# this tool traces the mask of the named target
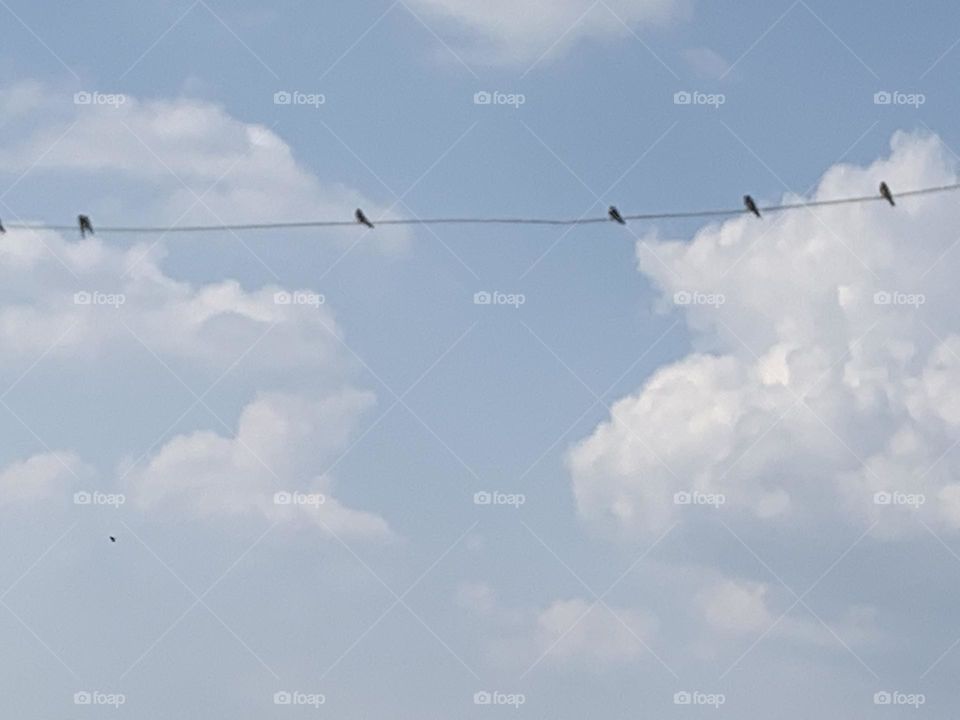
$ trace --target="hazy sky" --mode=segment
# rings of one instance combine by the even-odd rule
[[[15,718],[565,718],[954,716],[960,660],[960,408],[959,207],[955,193],[729,219],[556,227],[480,225],[149,234],[16,229],[28,224],[73,225],[81,212],[101,227],[350,220],[358,206],[371,218],[604,216],[610,203],[626,214],[738,207],[747,192],[761,205],[876,194],[881,180],[897,192],[958,182],[960,38],[956,4],[878,2],[645,0],[412,0],[326,3],[201,0],[61,4],[0,0],[4,31],[0,82],[0,364],[0,697]]]

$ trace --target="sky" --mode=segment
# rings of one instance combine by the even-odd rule
[[[198,0],[61,4],[0,0],[5,36],[0,56],[0,420],[0,696],[16,717],[398,718],[951,717],[959,699],[960,623],[954,610],[960,585],[960,328],[957,321],[960,212],[952,192],[780,213],[575,226],[413,225],[203,233],[81,232],[28,226],[73,226],[82,212],[99,228],[334,220],[457,217],[602,218],[613,204],[625,214],[740,208],[746,193],[762,205],[876,195],[882,180],[896,193],[958,182],[960,36],[956,4],[931,0],[922,10],[894,2],[639,0],[415,0],[311,3]]]

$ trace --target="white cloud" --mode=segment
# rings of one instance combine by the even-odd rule
[[[331,496],[332,480],[322,472],[345,447],[362,412],[373,403],[372,394],[346,390],[340,394],[315,401],[303,397],[276,393],[262,395],[242,410],[235,435],[227,437],[211,431],[200,431],[172,438],[139,468],[129,471],[127,479],[133,501],[142,509],[171,511],[203,519],[257,514],[268,519],[313,524],[340,537],[388,538],[391,533],[385,521],[376,515],[347,508]],[[275,493],[302,493],[303,503],[276,504]]]
[[[645,25],[665,23],[688,12],[688,0],[610,0],[596,5],[590,0],[490,0],[483,2],[468,0],[411,0],[413,9],[425,12],[428,20],[437,19],[445,21],[466,34],[469,39],[462,51],[472,60],[493,64],[529,64],[539,59],[559,56],[583,39],[631,38],[631,28]]]
[[[570,667],[598,669],[652,658],[649,648],[660,627],[655,614],[643,609],[605,606],[582,598],[559,599],[543,607],[518,609],[504,606],[490,587],[484,583],[467,583],[458,587],[457,602],[483,621],[486,654],[491,663],[499,667],[523,669],[540,662]]]
[[[67,497],[70,487],[74,485],[78,479],[89,477],[92,471],[74,453],[62,451],[37,454],[23,460],[13,462],[0,471],[0,506],[39,501],[59,496],[63,498]]]
[[[706,589],[699,599],[707,624],[713,629],[724,635],[737,635],[749,633],[761,633],[767,630],[775,620],[768,610],[766,598],[768,586],[762,583],[726,580]]]
[[[48,349],[53,357],[99,357],[120,345],[136,347],[135,334],[149,349],[163,356],[194,360],[224,368],[235,361],[269,330],[269,352],[253,353],[248,362],[276,368],[329,366],[337,363],[339,329],[332,311],[326,304],[278,304],[276,294],[295,290],[271,285],[250,292],[232,280],[196,285],[169,277],[161,268],[162,253],[139,246],[124,251],[92,237],[82,241],[68,241],[55,232],[35,232],[12,229],[0,238],[0,277],[4,283],[0,296],[0,338],[8,360],[21,356],[31,360]],[[122,301],[109,304],[109,296],[122,296]]]
[[[960,375],[960,335],[955,312],[960,296],[955,280],[960,209],[953,194],[903,199],[895,209],[881,203],[770,215],[760,221],[748,216],[704,227],[691,241],[661,241],[651,237],[638,246],[639,269],[662,294],[664,307],[680,291],[725,295],[726,304],[682,306],[696,351],[655,371],[638,392],[615,403],[611,417],[569,452],[569,460],[579,512],[596,527],[629,535],[657,533],[692,509],[673,503],[674,492],[694,490],[725,494],[727,503],[719,512],[744,512],[765,521],[789,516],[795,522],[809,513],[843,522],[887,519],[878,532],[890,532],[918,516],[960,527],[955,479],[960,457],[950,454],[960,413],[951,389]],[[893,137],[891,156],[865,168],[842,165],[827,170],[812,198],[819,199],[876,194],[881,179],[902,190],[957,182],[954,168],[938,138],[900,133]],[[874,503],[875,493],[888,491],[928,497],[920,510]],[[923,303],[908,304],[910,295],[922,295]]]
[[[363,207],[371,219],[399,217],[386,206],[341,183],[322,181],[296,160],[292,148],[268,126],[239,121],[217,104],[193,98],[141,100],[128,95],[120,106],[105,104],[75,105],[72,94],[29,81],[4,89],[4,96],[15,98],[9,111],[22,121],[7,130],[3,148],[6,172],[39,175],[48,172],[96,177],[102,196],[96,202],[109,213],[126,213],[132,197],[138,198],[136,217],[103,217],[90,210],[94,224],[206,224],[320,220],[352,221],[355,207]],[[404,247],[410,235],[404,228],[382,227],[370,236],[370,243],[393,252]],[[356,239],[356,230],[326,229],[328,236]]]
[[[342,345],[342,329],[321,290],[267,285],[248,289],[235,280],[189,281],[177,279],[164,268],[164,246],[132,245],[115,235],[68,239],[55,231],[12,229],[0,238],[0,366],[18,373],[37,366],[79,365],[94,384],[120,367],[133,378],[147,377],[151,368],[166,377],[165,365],[192,387],[197,375],[206,379],[200,391],[217,377],[217,407],[242,407],[233,437],[205,428],[175,436],[142,464],[123,466],[125,490],[142,510],[205,517],[259,513],[271,519],[301,521],[346,537],[386,538],[391,531],[379,516],[346,507],[333,497],[333,480],[322,471],[345,446],[363,410],[373,403],[373,395],[352,389],[349,379],[354,364]],[[222,178],[208,202],[232,220],[278,219],[274,213],[340,213],[350,217],[358,195],[342,188],[332,191],[296,164],[288,147],[270,131],[237,121],[215,105],[189,100],[142,102],[131,99],[121,107],[76,106],[30,84],[20,88],[22,112],[33,121],[6,136],[12,169],[23,168],[39,158],[35,172],[96,174],[99,183],[132,193],[148,189],[147,211],[173,221],[192,200],[166,168],[199,191]],[[9,496],[42,497],[53,491],[65,467],[52,456],[39,456],[7,470],[0,483]],[[323,505],[274,505],[273,492],[286,490],[323,496]],[[165,427],[169,419],[149,416],[149,403],[140,421]],[[120,458],[131,450],[116,446],[104,452]],[[57,143],[53,142],[74,120],[76,124]],[[137,137],[163,159],[159,162]],[[145,357],[148,371],[139,375]],[[264,392],[278,386],[286,392]]]
[[[635,661],[647,655],[648,651],[643,645],[650,643],[657,627],[656,619],[649,612],[623,608],[607,608],[600,604],[591,608],[591,603],[581,598],[556,601],[542,611],[536,619],[537,627],[537,644],[541,652],[550,652],[556,661],[584,663],[589,666],[619,664]]]
[[[766,583],[725,578],[706,584],[697,597],[695,604],[708,631],[698,641],[706,645],[711,634],[713,642],[719,644],[726,640],[752,641],[762,637],[781,638],[797,644],[841,648],[843,643],[850,645],[862,645],[876,641],[879,636],[874,608],[865,607],[851,607],[839,618],[832,619],[830,624],[822,623],[791,595],[785,592],[776,610],[771,608],[773,604],[771,586]]]

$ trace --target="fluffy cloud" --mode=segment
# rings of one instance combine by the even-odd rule
[[[471,39],[465,51],[475,60],[492,64],[531,63],[540,58],[558,56],[581,40],[630,36],[630,28],[647,24],[662,23],[686,14],[689,3],[685,0],[610,0],[596,5],[590,0],[491,0],[487,2],[473,2],[469,0],[412,0],[411,5],[416,9],[424,11],[428,17],[444,20],[465,33]]]
[[[229,224],[338,219],[351,221],[355,207],[363,207],[370,218],[399,217],[383,205],[340,183],[323,182],[296,161],[291,147],[267,126],[241,122],[217,104],[190,98],[142,100],[124,95],[122,104],[74,104],[73,94],[28,81],[3,90],[12,100],[2,148],[6,160],[4,172],[36,176],[55,171],[58,177],[96,177],[99,196],[92,210],[103,210],[115,216],[98,219],[115,224]],[[393,251],[404,246],[410,234],[403,228],[383,227],[370,238],[379,247]],[[330,229],[330,235],[356,239],[356,231]],[[130,199],[136,199],[136,216],[129,215]]]
[[[316,304],[284,303],[293,290],[270,285],[250,292],[231,280],[197,285],[171,278],[162,268],[163,253],[139,245],[125,251],[94,238],[71,242],[56,233],[12,229],[0,239],[0,276],[4,285],[0,306],[0,337],[7,361],[22,357],[31,360],[48,349],[53,356],[98,357],[136,338],[157,354],[223,367],[235,361],[269,330],[272,353],[254,353],[250,362],[275,368],[331,366],[336,363],[338,329],[335,317],[320,295],[304,289],[302,298],[315,297]]]
[[[649,642],[657,627],[656,620],[647,612],[624,608],[608,609],[600,604],[592,608],[590,603],[583,599],[557,600],[537,615],[536,645],[543,652],[551,651],[558,661],[585,663],[591,666],[624,663],[638,660],[648,652],[644,645]]]
[[[568,460],[580,513],[596,527],[630,535],[658,533],[691,508],[673,502],[676,492],[695,491],[726,496],[722,512],[741,512],[768,522],[772,517],[797,521],[808,515],[862,524],[883,518],[882,533],[919,518],[960,528],[960,486],[955,481],[958,457],[952,454],[960,412],[952,389],[960,377],[960,340],[955,311],[960,295],[955,281],[960,208],[951,194],[903,198],[896,209],[880,203],[769,215],[761,223],[748,216],[702,228],[690,242],[648,238],[638,248],[639,269],[661,293],[666,308],[675,297],[722,297],[724,303],[681,305],[695,345],[692,353],[655,371],[638,392],[615,403],[611,417],[571,450]],[[881,179],[902,190],[957,182],[956,172],[942,143],[935,137],[897,133],[890,156],[867,167],[835,166],[825,173],[812,199],[875,194]]]
[[[832,625],[823,624],[802,605],[794,605],[796,599],[787,593],[775,605],[771,586],[766,583],[725,578],[706,584],[696,598],[695,606],[705,631],[697,640],[702,646],[712,642],[714,648],[721,647],[724,641],[736,640],[743,643],[767,636],[807,646],[838,647],[838,637],[849,645],[862,645],[876,641],[880,634],[876,624],[876,611],[869,607],[853,607],[848,609],[842,617],[832,620]]]
[[[235,435],[227,438],[213,431],[199,431],[171,439],[140,467],[128,474],[133,500],[143,509],[168,509],[203,519],[221,516],[260,515],[268,519],[312,523],[338,536],[385,538],[391,534],[385,522],[375,515],[346,508],[329,495],[333,482],[321,472],[345,447],[362,412],[374,402],[370,393],[348,391],[317,401],[286,394],[264,394],[242,410]]]
[[[66,497],[69,488],[79,479],[88,477],[92,471],[72,452],[48,452],[34,455],[24,460],[14,462],[0,470],[0,506],[44,500],[57,496]]]
[[[391,534],[381,517],[346,507],[332,496],[334,480],[323,471],[346,446],[364,410],[374,403],[372,395],[352,388],[353,363],[342,346],[342,332],[332,309],[319,291],[271,284],[250,288],[233,279],[183,281],[166,269],[164,246],[103,241],[102,236],[68,239],[56,231],[10,228],[0,239],[0,371],[10,371],[10,381],[43,366],[81,368],[93,387],[120,368],[128,382],[150,381],[150,372],[140,373],[143,360],[165,376],[164,364],[192,387],[196,378],[217,379],[217,407],[241,407],[232,436],[204,428],[177,435],[141,461],[126,460],[120,471],[123,489],[141,510],[203,517],[252,515],[306,523],[343,536],[383,539]],[[24,84],[13,94],[17,101],[10,110],[9,169],[37,169],[97,176],[99,186],[149,190],[143,215],[174,221],[193,201],[180,182],[203,188],[221,179],[206,201],[233,220],[261,220],[306,209],[312,214],[336,213],[350,217],[359,196],[346,190],[331,192],[294,162],[288,147],[266,129],[240,123],[214,105],[185,100],[141,103],[131,98],[119,108],[56,103],[43,85]],[[72,453],[35,456],[0,473],[0,503],[48,497],[85,467]],[[274,492],[304,492],[324,503],[274,504]],[[170,421],[149,416],[149,405],[138,409],[145,427]],[[131,448],[115,447],[102,452],[124,458]],[[325,197],[330,205],[317,208],[316,197]],[[129,419],[129,406],[116,416]]]
[[[504,606],[490,587],[483,583],[467,583],[458,588],[457,602],[484,622],[487,657],[497,666],[525,669],[542,661],[557,665],[594,668],[626,664],[652,657],[648,648],[658,631],[659,623],[654,614],[644,609],[604,606],[582,598],[558,599],[543,607],[519,609]]]

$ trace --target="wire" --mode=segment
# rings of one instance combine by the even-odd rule
[[[116,233],[149,234],[227,232],[290,229],[348,227],[364,227],[355,221],[320,221],[178,226],[96,226],[96,233]],[[375,221],[376,226],[459,225],[481,225],[485,224],[504,225],[573,226],[598,224],[611,222],[611,216],[571,219],[531,218],[466,218],[388,219]],[[888,201],[881,195],[864,196],[772,205],[758,208],[764,214],[812,208]],[[741,215],[750,212],[747,208],[633,214],[622,214],[624,220],[653,220],[707,218]],[[960,190],[960,183],[903,191],[895,194],[898,199]],[[5,226],[14,229],[61,231],[73,231],[77,229],[76,225],[65,226],[22,223],[10,223]]]

